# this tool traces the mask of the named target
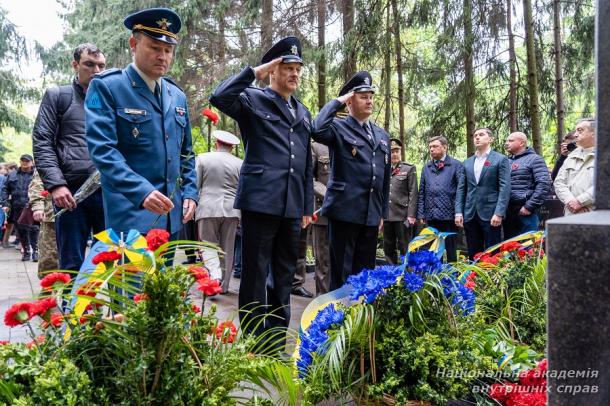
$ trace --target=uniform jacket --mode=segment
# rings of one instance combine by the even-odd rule
[[[389,210],[388,221],[403,221],[410,217],[416,217],[417,209],[418,195],[417,174],[415,165],[403,162],[400,162],[397,167],[393,168],[392,167],[389,197]]]
[[[237,157],[228,152],[219,152],[210,152],[198,155],[196,159],[197,187],[199,191],[199,203],[196,210],[196,221],[203,218],[222,217],[240,217],[240,210],[234,209],[234,205],[239,179],[239,175],[243,161]]]
[[[239,125],[245,152],[234,208],[291,218],[299,218],[313,213],[313,183],[311,149],[311,114],[299,101],[292,97],[292,104],[297,108],[294,118],[282,97],[270,88],[261,89],[250,85],[256,79],[252,67],[247,67],[237,75],[228,79],[215,89],[210,99],[211,104],[234,119]]]
[[[474,171],[475,154],[464,162],[464,176],[461,177],[458,186],[455,204],[455,210],[456,214],[463,214],[464,221],[471,221],[477,213],[482,221],[490,221],[494,214],[504,217],[506,212],[510,196],[510,166],[507,157],[497,152],[492,150],[489,155],[482,169],[479,181],[477,184]]]
[[[33,133],[33,149],[36,165],[46,189],[50,191],[61,186],[67,186],[74,189],[80,187],[96,169],[90,158],[85,137],[85,118],[84,103],[85,93],[78,80],[74,79],[72,84],[48,89],[44,94],[34,126]],[[70,102],[61,107],[61,92],[67,92]]]
[[[327,185],[330,174],[330,158],[328,146],[313,141],[312,146],[313,169],[314,183],[314,193],[315,197],[314,208],[317,212],[322,206],[327,189]],[[318,214],[316,224],[319,225],[327,225],[328,221],[326,217]]]
[[[372,226],[378,225],[381,219],[388,217],[388,200],[390,185],[390,166],[389,136],[382,128],[370,123],[374,138],[373,143],[370,142],[365,130],[353,117],[340,118],[335,116],[342,105],[335,99],[326,104],[314,121],[314,130],[312,135],[315,140],[329,147],[331,166],[331,174],[321,213],[329,218],[347,222]]]
[[[444,165],[440,170],[436,167],[432,160],[427,162],[424,166],[421,175],[419,191],[417,218],[428,220],[454,220],[455,216],[455,208],[456,194],[460,177],[463,176],[463,166],[461,162],[447,155],[444,160]]]
[[[183,199],[197,200],[197,194],[189,117],[185,93],[168,78],[161,78],[162,101],[161,105],[131,64],[130,65],[122,70],[114,69],[106,71],[92,80],[88,90],[85,104],[86,116],[86,136],[91,158],[101,174],[106,225],[117,231],[127,231],[132,228],[146,234],[151,228],[167,228],[170,233],[178,232],[182,226],[182,207]],[[167,215],[158,216],[142,207],[144,200],[154,189],[159,191],[172,199],[174,206],[169,215],[169,226]]]
[[[509,157],[509,162],[511,166],[511,190],[510,205],[515,206],[524,207],[531,212],[535,212],[541,207],[549,192],[550,186],[550,178],[547,166],[544,160],[540,155],[536,154],[532,148],[528,148],[521,154]]]
[[[29,200],[28,195],[28,188],[32,178],[35,168],[28,172],[24,172],[20,168],[8,174],[7,179],[2,187],[0,194],[0,199],[2,206],[6,207],[11,206],[12,210],[16,211],[23,208],[27,205]]]
[[[34,211],[44,211],[44,217],[43,221],[48,222],[54,222],[53,216],[54,212],[51,195],[49,193],[46,197],[42,195],[44,188],[43,183],[38,171],[35,171],[29,186],[28,192],[30,208]]]
[[[559,171],[554,183],[555,191],[558,198],[565,204],[574,199],[578,200],[582,205],[592,210],[594,209],[594,182],[595,148],[584,149],[579,147],[570,153]],[[572,214],[566,207],[564,211],[566,215]]]

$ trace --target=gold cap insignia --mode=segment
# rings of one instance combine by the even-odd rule
[[[298,55],[298,47],[296,45],[292,45],[291,50],[291,51],[294,55]]]
[[[157,25],[163,30],[165,30],[167,31],[172,23],[170,22],[165,18],[162,19],[157,21],[156,20]]]

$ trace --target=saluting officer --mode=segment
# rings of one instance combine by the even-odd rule
[[[342,286],[349,275],[360,272],[364,268],[373,269],[375,265],[377,233],[388,213],[388,198],[390,182],[390,164],[389,135],[382,129],[368,120],[373,111],[373,100],[374,90],[371,86],[371,75],[364,70],[354,75],[342,88],[338,98],[326,104],[314,121],[313,139],[329,147],[331,166],[331,173],[321,213],[329,219],[329,232],[331,267],[330,289],[333,290]],[[349,114],[346,118],[335,117],[337,113],[346,103]]]
[[[300,41],[294,37],[287,37],[275,44],[265,53],[259,66],[246,68],[220,85],[211,95],[210,103],[237,121],[245,148],[244,162],[242,166],[235,205],[242,213],[242,271],[239,295],[240,321],[245,330],[257,334],[274,327],[287,328],[290,320],[290,292],[297,261],[300,230],[310,224],[313,211],[313,187],[310,133],[311,129],[311,115],[304,105],[293,96],[300,82],[302,65]],[[263,89],[251,86],[254,79],[263,80],[269,76],[271,85]],[[283,342],[277,342],[278,350],[283,350]],[[268,272],[272,275],[267,284]]]
[[[177,35],[181,26],[180,18],[174,11],[163,8],[153,8],[134,13],[125,18],[124,25],[133,32],[129,42],[134,61],[124,69],[110,69],[91,80],[85,103],[86,113],[86,136],[91,158],[101,175],[106,225],[117,231],[128,231],[133,228],[145,234],[152,228],[163,228],[169,231],[172,239],[176,239],[183,223],[193,217],[197,198],[196,179],[191,141],[191,133],[185,93],[170,79],[163,76],[169,69],[178,40]]]
[[[416,169],[414,165],[401,161],[402,151],[402,142],[397,139],[391,139],[391,163],[392,167],[389,198],[389,212],[388,217],[383,226],[384,246],[384,253],[387,261],[392,264],[397,264],[399,261],[397,250],[401,255],[405,255],[409,242],[412,237],[412,231],[416,225],[416,221],[418,197],[417,176]]]

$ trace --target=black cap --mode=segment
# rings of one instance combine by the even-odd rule
[[[371,92],[375,93],[371,85],[372,83],[372,78],[369,72],[365,71],[358,72],[344,84],[339,93],[339,96],[345,95],[351,91],[358,93]]]
[[[395,138],[391,138],[390,141],[391,149],[398,149],[402,148],[403,144],[402,143],[399,139]]]
[[[282,57],[282,63],[296,63],[303,64],[302,58],[302,51],[301,44],[298,38],[294,37],[287,37],[282,39],[272,46],[264,55],[261,60],[261,64],[267,63],[277,58]]]
[[[177,13],[170,9],[164,8],[151,8],[136,12],[127,16],[124,20],[124,25],[133,32],[141,32],[154,39],[174,45],[178,44],[178,34],[181,28],[181,20]]]
[[[20,157],[20,161],[21,160],[33,161],[33,157],[29,154],[24,154]]]

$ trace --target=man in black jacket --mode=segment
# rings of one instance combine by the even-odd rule
[[[21,214],[28,204],[28,189],[33,173],[33,160],[32,156],[28,154],[23,154],[20,159],[20,166],[17,170],[10,173],[0,192],[0,200],[4,211],[8,213],[9,218],[9,222],[14,223],[22,248],[22,261],[29,261],[31,258],[35,263],[38,259],[37,245],[39,229],[39,225],[21,224],[18,221]]]
[[[96,233],[104,230],[104,218],[101,188],[78,205],[72,196],[96,169],[89,156],[85,135],[85,124],[84,99],[87,88],[93,76],[105,69],[105,57],[94,44],[81,44],[75,49],[72,64],[75,74],[72,84],[49,89],[45,92],[34,127],[33,136],[33,147],[38,169],[45,188],[52,194],[53,202],[57,209],[66,208],[70,211],[57,218],[55,223],[60,265],[61,269],[78,270],[83,262],[87,239],[92,231]]]

